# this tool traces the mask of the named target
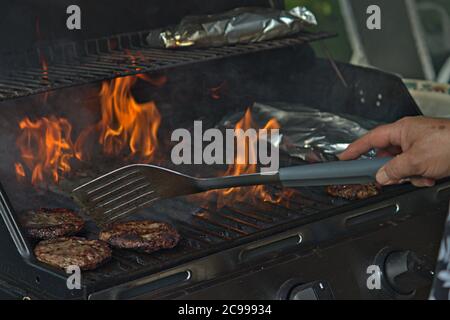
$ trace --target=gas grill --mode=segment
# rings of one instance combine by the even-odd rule
[[[168,149],[169,134],[174,128],[189,127],[194,120],[203,119],[203,125],[213,127],[227,114],[243,110],[257,101],[281,101],[310,106],[328,112],[353,115],[380,122],[392,122],[406,116],[420,115],[419,109],[398,77],[382,72],[318,58],[308,43],[333,37],[331,33],[311,31],[293,37],[254,44],[202,49],[162,50],[148,48],[145,43],[146,31],[175,21],[187,14],[221,11],[242,5],[279,6],[275,1],[218,1],[215,6],[199,1],[192,1],[172,13],[167,3],[143,11],[152,17],[143,17],[137,9],[113,28],[124,28],[117,35],[88,31],[75,40],[66,34],[58,34],[31,47],[7,48],[0,59],[0,120],[2,127],[0,222],[0,292],[4,297],[40,299],[358,299],[396,299],[427,298],[431,281],[410,269],[396,275],[415,285],[414,290],[405,290],[391,276],[388,262],[393,253],[412,253],[420,258],[419,267],[432,269],[438,251],[450,193],[450,181],[441,181],[434,188],[418,189],[408,185],[385,188],[380,195],[366,200],[350,201],[332,198],[321,188],[301,188],[285,193],[277,186],[267,187],[266,193],[281,196],[278,203],[251,200],[249,195],[223,207],[217,207],[213,198],[199,196],[166,200],[136,214],[135,218],[167,221],[177,228],[183,239],[176,248],[149,254],[114,249],[112,260],[95,270],[82,273],[82,289],[68,290],[66,273],[36,261],[33,253],[34,241],[27,238],[18,221],[21,210],[42,207],[63,207],[79,209],[68,194],[74,186],[126,163],[124,156],[102,158],[97,155],[74,166],[73,170],[58,182],[39,187],[17,177],[13,166],[21,158],[16,147],[20,119],[56,116],[70,119],[74,132],[80,132],[99,117],[98,94],[101,84],[117,78],[145,74],[168,81],[161,87],[138,81],[132,89],[137,101],[155,101],[162,117],[158,140],[163,151]],[[196,176],[210,176],[223,172],[223,168],[195,165],[176,169]],[[382,287],[371,290],[367,286],[370,266],[379,267]],[[104,4],[100,1],[80,2],[83,12],[99,12]],[[82,235],[94,239],[99,230],[89,221]],[[298,165],[301,161],[282,154],[281,166]],[[129,8],[143,8],[145,1],[128,1]],[[36,10],[41,24],[45,24],[46,10]],[[162,155],[157,162],[168,167],[174,166]],[[111,16],[121,14],[118,6]],[[101,26],[113,23],[105,18]],[[52,1],[42,2],[48,9]],[[168,18],[157,20],[158,14]],[[135,26],[131,21],[136,16]]]

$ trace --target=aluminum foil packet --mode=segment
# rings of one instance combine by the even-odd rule
[[[259,125],[263,125],[271,119],[275,118],[281,126],[280,133],[283,140],[275,142],[279,148],[291,156],[311,163],[337,160],[337,155],[342,152],[353,142],[364,135],[370,130],[381,124],[374,121],[359,117],[349,115],[328,113],[312,108],[297,104],[277,102],[275,103],[255,103],[252,108],[252,119]],[[244,113],[240,112],[227,117],[221,121],[221,126],[231,127],[242,118]],[[371,151],[364,157],[375,157],[375,151]]]
[[[304,7],[296,7],[288,11],[270,8],[254,7],[239,8],[217,15],[195,16],[189,16],[184,18],[179,25],[165,29],[154,30],[147,35],[147,43],[153,47],[159,48],[204,47],[217,47],[227,45],[243,43],[254,43],[287,36],[295,34],[305,29],[305,27],[316,26],[317,21],[313,13]]]

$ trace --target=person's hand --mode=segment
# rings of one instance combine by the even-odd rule
[[[379,157],[396,156],[393,160],[386,164],[378,173],[376,179],[379,184],[384,185],[401,184],[411,177],[411,182],[417,187],[433,186],[436,180],[450,176],[450,120],[437,119],[421,117],[409,117],[392,124],[380,126],[350,145],[346,151],[339,155],[340,160],[350,160],[355,159],[372,149],[376,149]]]

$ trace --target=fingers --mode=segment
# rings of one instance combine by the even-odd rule
[[[339,157],[342,160],[350,160],[355,159],[366,153],[370,150],[375,148],[378,149],[388,149],[393,146],[400,146],[401,138],[401,127],[398,122],[393,124],[381,126],[371,131],[367,134],[361,138],[350,145],[347,150],[340,154]]]
[[[401,154],[390,161],[383,167],[379,170],[376,176],[377,182],[382,185],[390,185],[397,184],[402,182],[402,180],[406,179],[415,175],[413,168],[409,164],[407,160],[408,156],[404,154]]]
[[[415,178],[411,179],[411,182],[414,186],[419,187],[433,187],[436,183],[436,181],[432,179],[424,178]]]
[[[446,124],[433,119],[419,118],[416,117],[412,118],[405,118],[393,124],[381,126],[371,131],[363,137],[351,144],[346,151],[339,155],[340,160],[350,160],[355,159],[366,153],[372,149],[377,149],[379,157],[397,156],[378,171],[376,178],[379,185],[389,185],[409,182],[418,187],[429,187],[435,185],[435,179],[442,177],[447,176],[450,171],[450,166],[448,162],[449,153],[445,151],[445,148],[438,145],[446,145],[450,132],[446,130]]]
[[[409,153],[405,153],[399,155],[389,162],[382,168],[381,168],[377,174],[376,179],[378,183],[385,186],[387,185],[400,184],[409,181],[414,185],[420,187],[429,187],[434,185],[435,181],[431,179],[425,178],[416,178],[414,177],[420,175],[417,166],[414,165],[415,161],[411,161],[413,156]]]

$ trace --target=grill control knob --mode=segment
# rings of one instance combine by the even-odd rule
[[[278,293],[278,299],[283,300],[329,300],[333,299],[333,293],[329,284],[327,281],[318,281],[302,284],[300,279],[290,279],[283,284],[280,289]]]
[[[398,294],[403,295],[410,295],[414,294],[415,290],[431,284],[434,276],[434,272],[431,264],[423,258],[418,256],[414,252],[407,250],[409,251],[394,251],[387,255],[384,265],[384,273],[386,281],[390,288]]]
[[[318,298],[314,288],[310,287],[303,288],[300,286],[293,288],[289,295],[288,299],[291,300],[318,300]]]

